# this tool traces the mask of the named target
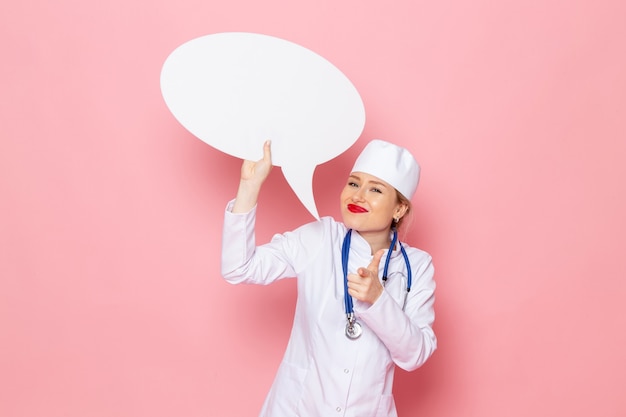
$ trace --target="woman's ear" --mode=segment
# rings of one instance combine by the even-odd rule
[[[405,203],[399,203],[394,212],[394,214],[393,218],[398,220],[400,219],[407,213],[408,209],[408,205]]]

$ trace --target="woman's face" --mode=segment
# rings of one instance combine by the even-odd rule
[[[340,196],[342,217],[346,226],[361,233],[383,232],[388,234],[393,217],[402,217],[406,210],[406,205],[399,202],[395,188],[375,176],[360,172],[353,172],[349,177],[347,183],[342,191]]]

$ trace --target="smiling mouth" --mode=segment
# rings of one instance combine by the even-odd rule
[[[348,206],[347,207],[350,212],[355,213],[364,213],[368,212],[368,210],[364,208],[357,205],[352,204],[348,204]]]

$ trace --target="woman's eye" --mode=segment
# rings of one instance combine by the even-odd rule
[[[380,189],[376,188],[372,188],[372,191],[378,193],[382,193],[382,191]]]
[[[347,184],[351,187],[359,187],[357,186],[359,185],[354,182],[350,182]]]

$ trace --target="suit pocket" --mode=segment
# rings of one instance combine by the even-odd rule
[[[279,369],[267,401],[266,408],[270,416],[292,415],[297,415],[297,407],[300,402],[304,388],[304,381],[308,370],[291,364],[283,362]]]
[[[395,403],[394,399],[392,395],[382,395],[379,402],[375,416],[378,417],[393,417],[397,416],[397,412],[395,407]]]

